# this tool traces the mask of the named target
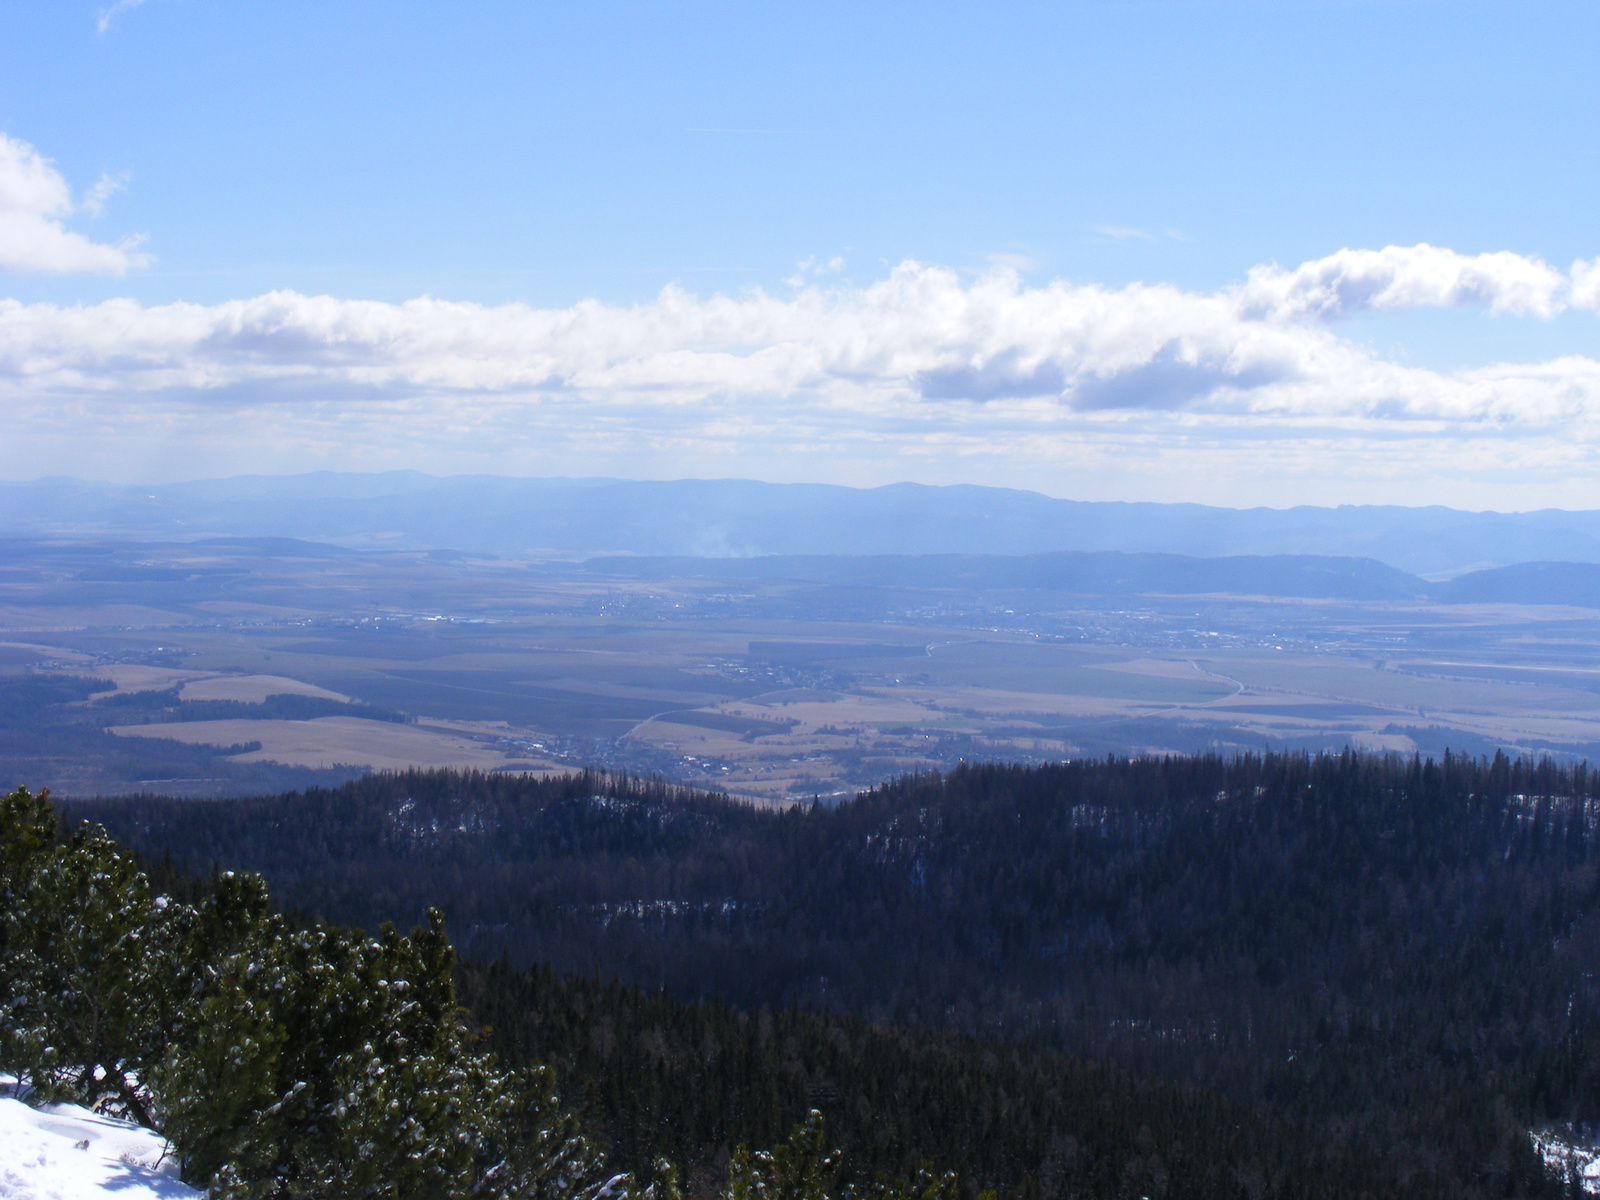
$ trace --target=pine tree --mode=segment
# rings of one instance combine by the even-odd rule
[[[531,1200],[564,1200],[624,1185],[626,1176],[604,1177],[602,1158],[580,1132],[575,1117],[561,1109],[556,1093],[554,1072],[542,1064],[522,1073],[514,1093],[516,1098],[508,1126],[508,1154],[494,1174],[494,1182],[506,1195]],[[681,1200],[680,1196],[656,1192],[650,1200]]]
[[[826,1152],[823,1115],[813,1108],[803,1124],[795,1126],[788,1141],[768,1151],[750,1152],[743,1144],[735,1150],[730,1161],[728,1200],[827,1200],[834,1187],[840,1165],[839,1154]]]
[[[725,1200],[864,1200],[960,1200],[959,1178],[953,1171],[936,1175],[930,1163],[922,1163],[912,1179],[893,1179],[881,1173],[865,1188],[850,1186],[842,1190],[836,1186],[843,1161],[839,1151],[827,1151],[823,1114],[813,1108],[803,1123],[794,1126],[787,1141],[767,1151],[750,1152],[743,1144],[734,1151],[729,1164],[729,1181]],[[993,1192],[983,1192],[978,1200],[996,1200]]]
[[[295,1096],[279,1094],[279,1070],[290,1031],[282,1016],[284,998],[295,995],[295,985],[283,953],[284,928],[258,876],[219,875],[209,896],[193,909],[179,909],[168,924],[181,948],[154,960],[177,964],[172,981],[149,980],[150,991],[169,989],[176,999],[172,1043],[150,1074],[151,1087],[161,1098],[161,1127],[177,1148],[183,1178],[195,1181],[223,1180],[236,1191],[240,1177],[259,1177],[275,1162],[285,1129],[284,1104]]]
[[[7,991],[3,1033],[8,1068],[31,1083],[43,1098],[67,1099],[121,1113],[147,1126],[155,1125],[151,1095],[142,1075],[166,1043],[163,1013],[142,984],[163,972],[153,964],[162,916],[134,862],[99,827],[83,825],[62,845],[53,844],[56,826],[46,798],[18,789],[6,797],[0,819],[4,821],[7,904],[2,918],[4,963],[0,970]]]

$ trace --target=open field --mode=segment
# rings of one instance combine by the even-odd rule
[[[215,700],[259,704],[273,696],[293,695],[347,702],[350,698],[299,680],[267,675],[217,675],[191,681],[182,685],[178,692],[180,700],[193,701]]]
[[[895,587],[762,576],[742,561],[743,577],[674,576],[586,564],[542,565],[450,555],[362,553],[288,543],[11,549],[0,565],[0,761],[10,779],[80,792],[154,788],[208,794],[342,777],[355,769],[446,764],[504,770],[601,765],[668,777],[773,802],[836,796],[909,770],[944,767],[965,757],[1037,760],[1118,752],[1356,746],[1431,753],[1452,749],[1600,756],[1600,611],[1585,608],[1225,595],[1084,595],[1043,588]]]
[[[541,772],[559,769],[552,764],[526,759],[515,760],[489,745],[429,729],[350,717],[329,716],[309,720],[237,719],[148,724],[113,727],[114,735],[162,739],[225,749],[229,761],[244,763],[266,762],[324,770],[345,766],[390,770],[419,767]]]

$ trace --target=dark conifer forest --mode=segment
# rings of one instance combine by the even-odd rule
[[[294,921],[410,927],[437,905],[462,956],[460,996],[508,1060],[551,1062],[563,1093],[623,1166],[673,1154],[693,1180],[711,1177],[737,1141],[766,1144],[816,1106],[860,1172],[905,1172],[916,1158],[961,1169],[969,1185],[1037,1195],[1561,1195],[1565,1184],[1543,1170],[1527,1131],[1600,1121],[1600,845],[1600,782],[1582,767],[1449,757],[1438,762],[1347,755],[1118,759],[1034,768],[981,766],[889,784],[842,805],[769,812],[656,784],[591,774],[552,780],[420,772],[364,778],[340,788],[228,803],[136,798],[71,804],[144,856],[159,887],[214,868],[262,872]]]

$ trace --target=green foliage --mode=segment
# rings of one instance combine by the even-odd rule
[[[122,1112],[170,1139],[185,1179],[223,1200],[278,1198],[432,1200],[525,1196],[580,1197],[599,1188],[600,1163],[569,1118],[559,1112],[549,1072],[507,1073],[477,1044],[454,997],[455,958],[437,911],[407,937],[386,926],[374,938],[328,926],[289,931],[258,877],[222,873],[196,905],[153,896],[136,863],[97,826],[82,825],[62,844],[48,800],[19,789],[0,801],[0,859],[6,903],[0,927],[0,978],[5,1006],[0,1015],[0,1065],[26,1079],[40,1095]]]
[[[767,1151],[750,1152],[743,1144],[734,1151],[729,1168],[729,1200],[828,1200],[834,1189],[840,1165],[839,1155],[827,1153],[822,1114],[813,1108],[803,1124],[795,1126],[787,1142]]]
[[[510,1116],[508,1152],[495,1182],[510,1196],[555,1200],[581,1193],[580,1182],[588,1180],[590,1193],[607,1185],[599,1182],[603,1161],[580,1133],[578,1123],[571,1113],[561,1110],[556,1094],[554,1072],[544,1065],[534,1065],[521,1074]],[[681,1200],[677,1195],[666,1196],[659,1191],[651,1194],[651,1200]],[[670,1164],[659,1164],[670,1170]]]
[[[511,1079],[473,1047],[451,988],[452,956],[437,912],[428,927],[403,938],[389,927],[371,941],[330,929],[307,930],[282,940],[296,1002],[287,1017],[288,1043],[278,1065],[278,1144],[284,1147],[274,1169],[286,1186],[331,1199],[381,1193],[398,1197],[464,1197],[472,1194],[503,1157],[507,1123],[515,1102]]]
[[[292,1034],[282,1015],[281,997],[293,992],[295,982],[284,952],[281,920],[270,906],[264,885],[257,877],[226,874],[216,878],[212,891],[197,906],[180,910],[182,950],[173,955],[174,989],[179,998],[171,1046],[150,1074],[151,1087],[162,1097],[162,1129],[178,1149],[183,1176],[194,1181],[261,1177],[274,1157],[276,1141],[285,1131],[279,1092],[279,1066]]]
[[[767,1151],[750,1152],[744,1144],[737,1147],[730,1158],[727,1200],[829,1200],[837,1195],[852,1200],[959,1200],[961,1193],[959,1178],[953,1171],[936,1175],[930,1163],[922,1162],[911,1179],[895,1179],[882,1172],[862,1188],[852,1184],[841,1190],[838,1185],[843,1156],[836,1150],[828,1152],[823,1113],[813,1108],[802,1123],[794,1126],[787,1141]],[[983,1192],[978,1200],[995,1200],[994,1192]]]
[[[0,812],[7,904],[0,918],[5,1004],[0,1049],[6,1067],[29,1079],[43,1096],[112,1107],[149,1126],[152,1122],[149,1092],[139,1081],[166,1041],[161,1019],[168,1009],[160,949],[165,942],[164,914],[156,908],[142,874],[99,827],[81,826],[63,846],[55,842],[56,822],[45,797],[32,797],[20,788],[6,797]]]
[[[16,888],[30,878],[40,858],[52,850],[57,840],[57,821],[47,790],[33,795],[23,788],[18,788],[0,798],[0,893],[9,903],[14,902]]]

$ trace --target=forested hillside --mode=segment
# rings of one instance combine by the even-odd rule
[[[773,1143],[808,1109],[824,1114],[830,1142],[841,1148],[846,1182],[865,1187],[878,1172],[907,1178],[925,1161],[958,1165],[968,1192],[990,1188],[1003,1197],[1236,1197],[1240,1195],[1453,1197],[1462,1194],[1457,1180],[1401,1157],[1327,1138],[1299,1123],[1195,1089],[1068,1057],[1033,1038],[1015,1042],[903,1028],[833,1013],[764,1008],[753,1014],[712,1001],[683,1002],[666,993],[533,968],[465,963],[460,993],[505,1060],[550,1065],[587,1130],[619,1166],[639,1171],[662,1155],[683,1167],[689,1188],[703,1196],[715,1190],[730,1146]],[[1557,1191],[1528,1157],[1497,1183],[1530,1195]]]
[[[366,779],[337,790],[220,805],[144,800],[77,805],[154,858],[263,870],[290,904],[344,921],[413,920],[425,903],[439,903],[468,954],[657,986],[682,999],[716,995],[748,1011],[799,1004],[950,1032],[1016,1038],[1215,1090],[1315,1130],[1328,1143],[1362,1146],[1456,1180],[1465,1195],[1537,1186],[1524,1132],[1532,1123],[1593,1121],[1600,1112],[1600,999],[1590,965],[1600,944],[1596,779],[1580,768],[1450,758],[1438,763],[1346,756],[1108,761],[1029,769],[988,766],[896,783],[836,808],[759,813],[722,800],[596,776],[547,781],[427,773]]]
[[[375,937],[279,914],[258,876],[219,872],[206,881],[166,864],[151,876],[97,825],[62,829],[47,798],[19,789],[0,797],[0,1074],[6,1086],[0,1194],[206,1194],[221,1200],[496,1200],[831,1200],[995,1200],[994,1183],[1010,1197],[1133,1196],[1177,1198],[1403,1196],[1427,1200],[1460,1194],[1448,1175],[1317,1138],[1314,1132],[1215,1096],[1064,1058],[1046,1048],[867,1025],[856,1019],[794,1010],[749,1014],[612,983],[456,961],[436,911],[406,938],[386,924]],[[1523,1171],[1496,1180],[1508,1194],[1555,1195],[1561,1182],[1525,1161]],[[608,1156],[557,1106],[554,1063]],[[99,1165],[58,1152],[64,1131],[95,1142]],[[457,1003],[457,982],[481,1023],[475,1030]],[[963,1170],[936,1170],[929,1154]]]

